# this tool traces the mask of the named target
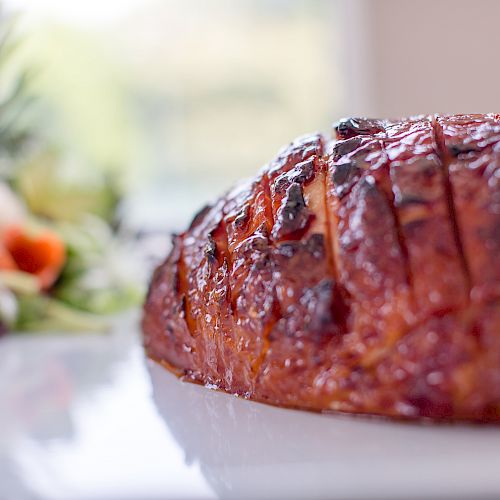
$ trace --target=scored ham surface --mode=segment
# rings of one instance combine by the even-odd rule
[[[335,139],[310,134],[291,143],[251,181],[244,183],[198,213],[187,231],[174,237],[172,252],[154,273],[145,305],[143,320],[144,344],[148,355],[186,379],[260,401],[288,407],[384,415],[404,418],[465,419],[500,422],[500,260],[500,115],[423,116],[395,121],[354,118],[342,120],[335,126]]]

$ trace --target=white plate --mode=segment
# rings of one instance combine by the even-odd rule
[[[3,338],[0,343],[0,499],[45,498],[58,499],[302,498],[500,498],[500,427],[407,424],[342,416],[321,415],[275,408],[247,401],[179,381],[159,366],[144,358],[135,321],[126,321],[112,335],[22,335]]]

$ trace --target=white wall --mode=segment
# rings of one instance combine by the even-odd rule
[[[391,117],[422,113],[485,112],[500,111],[500,0],[339,0],[339,24],[343,31],[341,39],[345,80],[344,102],[342,112],[346,115],[365,115]]]

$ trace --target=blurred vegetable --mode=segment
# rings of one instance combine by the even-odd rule
[[[42,125],[22,119],[26,110],[32,109],[33,99],[27,91],[31,72],[18,71],[6,79],[6,68],[17,44],[9,38],[11,25],[0,19],[0,97],[0,334],[7,329],[17,330],[104,331],[108,326],[107,315],[137,304],[142,296],[139,275],[132,264],[134,254],[131,241],[117,234],[117,208],[120,198],[116,183],[101,169],[91,167],[68,146],[54,145],[43,132]]]
[[[137,284],[142,282],[138,266],[134,266],[136,253],[131,242],[122,237],[118,237],[113,234],[109,226],[99,218],[87,215],[79,225],[63,224],[59,226],[59,230],[67,244],[68,255],[67,262],[59,283],[54,292],[54,296],[76,308],[95,313],[104,314],[113,313],[138,303],[142,296],[142,288]]]
[[[5,287],[0,287],[0,334],[7,330],[8,328],[12,327],[17,319],[18,309],[18,304],[15,296],[12,291]]]
[[[37,296],[21,296],[18,302],[18,315],[14,326],[16,329],[24,331],[69,331],[73,332],[78,331],[88,331],[95,332],[106,331],[109,326],[109,321],[105,318],[101,316],[79,311],[47,296],[39,295]]]
[[[45,290],[50,288],[58,277],[65,262],[66,254],[65,247],[59,236],[53,232],[47,229],[37,230],[28,230],[19,226],[10,226],[5,230],[3,238],[5,247],[12,257],[18,269],[27,273],[34,275],[39,280],[40,288]]]
[[[108,221],[112,221],[119,198],[117,190],[110,178],[98,171],[86,169],[84,165],[74,162],[65,161],[53,150],[45,150],[38,153],[22,164],[18,169],[14,180],[15,186],[29,208],[34,214],[52,219],[77,222],[85,214],[95,214]]]
[[[32,274],[23,271],[13,270],[2,270],[0,273],[0,283],[5,287],[18,294],[27,295],[34,295],[40,293],[41,289],[40,282],[38,278]]]
[[[6,17],[2,11],[2,15],[0,25],[0,73],[2,77],[0,81],[0,154],[1,161],[0,166],[0,173],[9,174],[12,167],[11,158],[16,156],[30,140],[32,136],[30,128],[22,117],[33,101],[33,96],[27,92],[28,83],[31,77],[31,71],[17,68],[13,57],[21,44],[13,35],[16,20],[14,16]]]

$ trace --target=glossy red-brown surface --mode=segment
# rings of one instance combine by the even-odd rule
[[[463,419],[500,422],[500,265],[498,257],[500,250],[500,119],[498,115],[421,116],[399,121],[348,119],[337,124],[332,140],[316,135],[300,138],[288,146],[251,182],[241,185],[198,214],[187,231],[174,238],[172,252],[154,274],[144,309],[143,325],[145,349],[149,355],[186,379],[271,404],[318,410],[330,410],[408,418]]]

